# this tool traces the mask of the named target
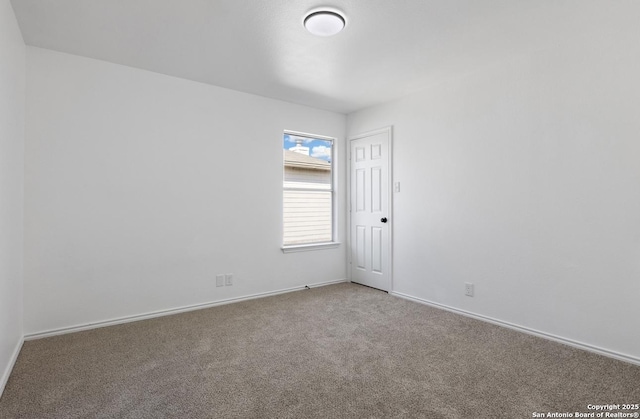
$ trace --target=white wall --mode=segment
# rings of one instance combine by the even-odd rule
[[[577,34],[583,39],[552,48],[511,57],[490,66],[453,77],[409,97],[348,115],[348,136],[388,125],[394,125],[394,180],[401,182],[401,192],[394,194],[394,291],[515,324],[640,359],[640,136],[640,32],[636,20],[624,16],[618,22],[609,15],[606,23],[590,33]],[[465,297],[463,282],[475,283],[475,298]]]
[[[23,287],[22,279],[23,245],[23,170],[25,98],[25,47],[9,0],[0,0],[0,396],[22,341],[23,329],[22,303]]]
[[[344,214],[344,139],[346,116],[90,59],[29,47],[27,51],[27,124],[25,162],[25,335],[121,317],[346,278],[345,248],[285,254],[280,249],[282,242],[282,138],[284,129],[338,137],[339,214]],[[215,274],[235,273],[234,286],[215,288]],[[344,242],[345,218],[340,217],[339,238]]]

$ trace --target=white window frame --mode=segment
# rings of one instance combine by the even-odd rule
[[[323,242],[292,245],[282,245],[281,250],[286,253],[336,248],[341,244],[336,240],[337,230],[337,195],[336,191],[337,179],[336,166],[337,156],[336,149],[337,139],[333,137],[306,133],[288,130],[284,130],[282,137],[280,139],[280,143],[281,147],[284,135],[290,135],[322,140],[331,142],[331,186],[330,190],[331,194],[331,232],[332,240],[328,242]],[[307,191],[313,191],[317,192],[318,188],[311,188],[284,186],[284,179],[285,174],[284,165],[284,160],[282,160],[282,186],[283,196],[281,200],[282,205],[281,218],[281,227],[282,240],[284,240],[284,190]]]

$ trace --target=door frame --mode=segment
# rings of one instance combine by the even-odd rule
[[[352,196],[351,185],[351,174],[352,164],[351,147],[352,141],[383,133],[387,133],[388,143],[388,154],[387,158],[388,170],[388,191],[387,210],[389,221],[387,224],[388,228],[389,263],[389,288],[388,293],[394,292],[393,269],[393,253],[394,249],[393,242],[393,226],[394,222],[393,211],[393,197],[394,193],[393,184],[393,126],[389,125],[381,128],[365,132],[349,137],[347,143],[347,150],[348,155],[347,166],[347,209],[348,213],[347,222],[347,258],[348,268],[347,277],[350,283],[352,279],[352,239],[351,234],[352,228],[352,215],[351,200]]]

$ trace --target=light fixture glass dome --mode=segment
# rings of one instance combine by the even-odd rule
[[[311,13],[304,18],[304,27],[311,33],[318,36],[331,36],[340,32],[345,27],[345,20],[343,16],[336,12],[327,10],[319,10]]]

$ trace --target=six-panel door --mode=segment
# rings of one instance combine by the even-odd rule
[[[389,212],[390,208],[389,185],[389,131],[385,130],[350,141],[351,179],[350,215],[351,219],[351,281],[387,291],[391,289],[390,278],[390,241]]]

